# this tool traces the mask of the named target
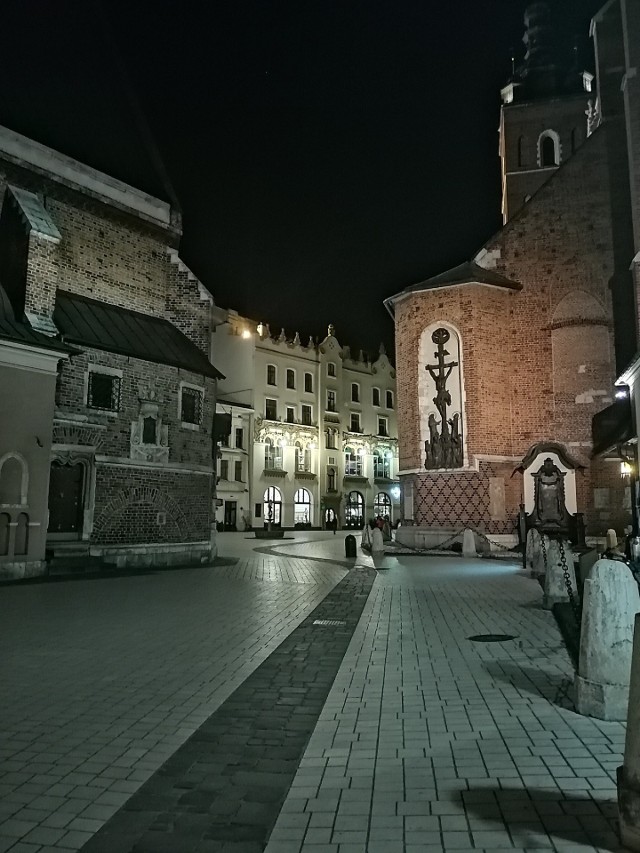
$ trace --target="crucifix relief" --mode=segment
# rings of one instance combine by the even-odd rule
[[[425,442],[425,469],[457,468],[463,466],[463,448],[460,427],[460,416],[458,412],[448,419],[448,409],[452,403],[451,393],[447,388],[447,383],[454,369],[459,366],[459,361],[445,361],[450,354],[445,347],[450,338],[449,330],[438,328],[432,333],[432,340],[437,346],[434,356],[436,363],[424,365],[435,385],[436,393],[433,399],[439,418],[432,412],[428,418],[429,437]]]

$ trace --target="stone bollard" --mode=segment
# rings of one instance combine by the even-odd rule
[[[617,549],[618,543],[617,534],[614,529],[608,529],[606,533],[606,550],[613,550]]]
[[[469,529],[465,529],[463,534],[462,553],[464,557],[477,557],[475,535],[473,531]]]
[[[533,574],[544,574],[544,571],[538,573],[539,565],[539,561],[542,561],[540,541],[540,534],[537,529],[532,528],[527,532],[526,547],[526,566],[531,569]]]
[[[554,604],[569,602],[569,595],[567,589],[562,560],[562,550],[563,548],[572,589],[577,599],[578,595],[573,559],[573,555],[570,544],[567,540],[552,539],[545,537],[546,543],[547,562],[544,586],[543,608],[551,610]]]
[[[382,532],[376,525],[373,530],[371,536],[372,543],[371,548],[372,554],[380,555],[380,554],[384,553],[384,544]]]
[[[618,769],[617,778],[620,834],[623,845],[633,851],[640,851],[640,613],[635,617],[635,625],[631,669],[624,762]]]
[[[626,717],[628,705],[634,618],[640,609],[640,597],[637,584],[629,568],[620,561],[600,559],[593,565],[584,584],[583,609],[581,629],[578,674],[576,680],[576,709],[581,714],[609,721],[623,721]]]

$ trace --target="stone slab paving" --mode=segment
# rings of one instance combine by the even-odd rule
[[[0,630],[3,644],[0,659],[0,853],[78,850],[288,636],[345,575],[344,567],[320,565],[302,560],[291,561],[285,579],[269,569],[273,559],[256,555],[252,573],[247,565],[241,577],[234,577],[234,567],[180,570],[122,577],[3,587],[0,596]]]
[[[583,718],[573,712],[571,700],[572,667],[551,614],[541,609],[541,589],[515,566],[490,561],[447,558],[385,558],[381,570],[267,846],[267,853],[429,853],[433,851],[562,851],[568,853],[619,850],[615,827],[615,769],[622,759],[624,725]],[[517,639],[500,643],[474,643],[467,639],[471,634],[510,633]]]
[[[355,568],[330,592],[324,600],[247,679],[130,800],[81,850],[86,853],[261,853],[284,800],[364,606],[376,572],[370,568]]]

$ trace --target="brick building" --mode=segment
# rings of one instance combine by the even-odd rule
[[[621,94],[611,83],[616,58],[608,51],[597,51],[597,78],[575,67],[562,67],[551,49],[551,24],[546,3],[533,3],[525,13],[526,58],[502,93],[500,132],[504,225],[469,262],[408,288],[385,301],[395,318],[400,466],[405,515],[414,525],[402,534],[415,540],[421,529],[443,538],[447,532],[470,526],[513,541],[519,504],[532,511],[533,493],[531,473],[541,466],[540,454],[549,455],[564,473],[568,510],[584,513],[588,532],[595,535],[627,520],[629,494],[620,478],[620,464],[605,456],[592,460],[592,417],[612,400],[616,375],[628,363],[636,348],[634,293],[629,268],[634,254],[631,236],[631,200],[624,111],[620,107]],[[618,0],[611,0],[604,24],[594,23],[595,37],[619,11]],[[524,475],[513,472],[524,463]]]
[[[227,527],[234,518],[236,526],[261,527],[267,524],[270,504],[273,525],[288,528],[297,526],[325,527],[336,518],[340,526],[360,528],[368,518],[381,513],[396,521],[399,512],[395,371],[383,349],[374,358],[339,343],[332,325],[322,341],[303,343],[298,335],[272,334],[267,324],[257,324],[231,311],[220,314],[218,327],[212,337],[212,357],[227,377],[220,382],[220,411],[232,416],[231,430],[220,451],[218,491],[224,506],[219,508],[219,521]]]
[[[208,359],[212,298],[177,257],[182,222],[179,213],[163,202],[6,129],[0,127],[0,285],[5,293],[1,320],[23,333],[27,344],[49,348],[48,416],[35,425],[20,410],[22,439],[12,429],[0,432],[0,531],[5,516],[13,518],[10,503],[4,504],[3,487],[8,481],[3,459],[18,460],[27,505],[40,507],[32,522],[47,530],[47,538],[32,536],[25,559],[13,560],[0,532],[0,561],[6,575],[42,572],[45,548],[56,557],[87,559],[89,555],[120,565],[199,562],[210,558],[214,544],[211,532],[213,494],[212,427],[218,372]],[[4,408],[11,392],[8,372],[0,372],[0,391]],[[42,451],[34,459],[32,443]],[[62,358],[57,375],[53,365]],[[26,398],[38,393],[34,385]]]

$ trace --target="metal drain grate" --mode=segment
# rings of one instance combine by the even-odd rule
[[[323,626],[330,627],[338,627],[346,625],[346,621],[336,620],[325,620],[319,619],[321,620],[314,620],[313,625]]]
[[[473,635],[467,638],[469,640],[475,642],[502,642],[516,639],[515,635],[501,634],[480,634],[478,635]]]

